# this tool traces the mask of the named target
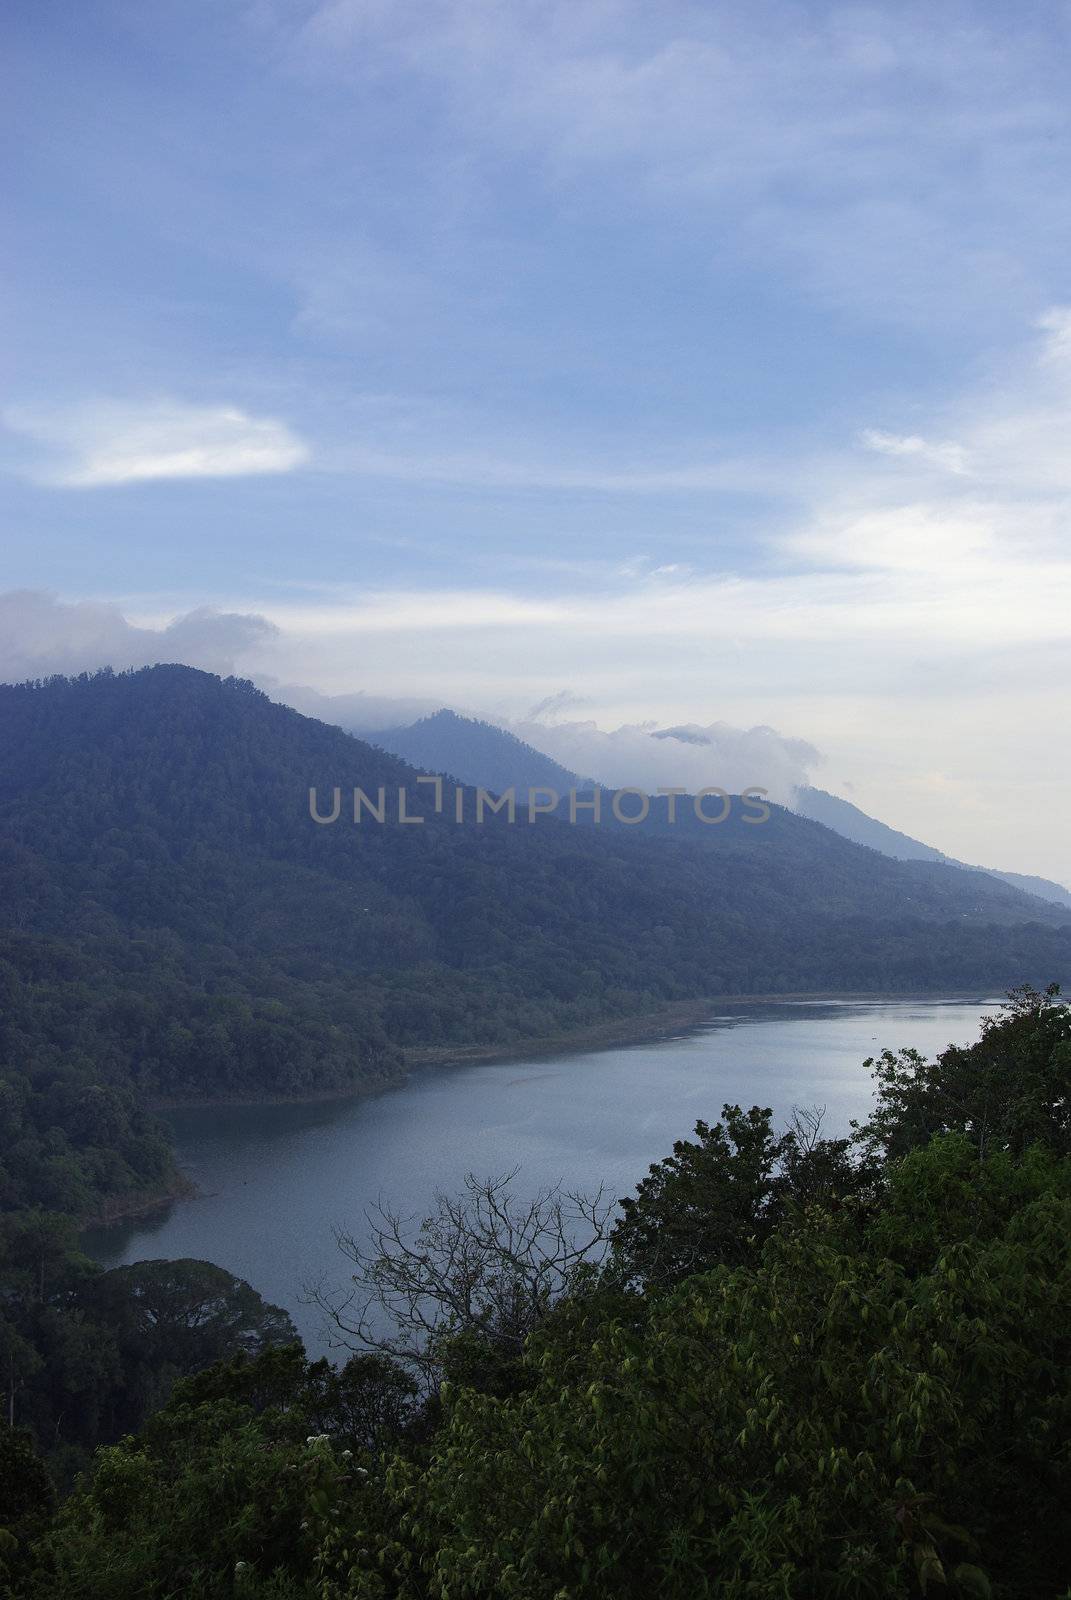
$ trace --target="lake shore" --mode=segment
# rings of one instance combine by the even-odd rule
[[[652,1011],[640,1012],[531,1039],[466,1046],[462,1045],[420,1046],[406,1048],[398,1071],[348,1087],[293,1095],[221,1096],[151,1100],[150,1108],[161,1115],[170,1110],[216,1106],[307,1104],[328,1103],[377,1095],[403,1086],[412,1072],[444,1067],[520,1062],[544,1055],[557,1056],[654,1042],[701,1027],[712,1018],[733,1009],[755,1005],[822,1003],[888,1003],[900,1001],[964,1002],[979,999],[976,991],[957,994],[823,991],[760,993],[671,1002]]]
[[[546,1189],[625,1196],[702,1120],[713,1124],[725,1104],[770,1106],[776,1128],[786,1127],[800,1104],[823,1107],[827,1137],[841,1137],[873,1111],[873,1083],[862,1062],[884,1047],[912,1046],[931,1059],[949,1044],[970,1044],[984,1014],[994,1011],[992,996],[977,992],[966,1004],[941,994],[884,1003],[870,995],[850,1001],[766,1004],[741,997],[703,1007],[660,1007],[641,1018],[615,1019],[627,1043],[599,1049],[590,1030],[574,1053],[552,1059],[550,1052],[514,1065],[471,1061],[443,1069],[449,1052],[410,1070],[406,1083],[390,1092],[310,1105],[206,1107],[173,1113],[176,1158],[197,1184],[198,1196],[83,1235],[82,1248],[105,1269],[144,1259],[198,1259],[224,1266],[290,1313],[312,1356],[337,1356],[301,1286],[321,1280],[346,1287],[349,1269],[335,1242],[337,1226],[370,1243],[367,1219],[383,1201],[416,1220],[434,1214],[438,1196],[457,1194],[468,1174],[515,1174],[516,1194],[522,1203]],[[637,1045],[638,1022],[649,1034]]]
[[[156,1188],[136,1191],[132,1193],[110,1197],[97,1210],[77,1217],[78,1231],[110,1226],[115,1223],[138,1219],[170,1205],[175,1201],[192,1197],[196,1192],[196,1187],[186,1174],[177,1168],[168,1182]]]

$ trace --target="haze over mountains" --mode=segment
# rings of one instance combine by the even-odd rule
[[[368,733],[369,739],[427,771],[447,771],[463,781],[499,790],[514,786],[522,791],[530,785],[549,785],[564,793],[572,786],[589,787],[591,781],[568,771],[543,752],[501,727],[444,709],[406,726]],[[1046,878],[964,863],[871,817],[845,799],[802,783],[793,789],[793,810],[852,841],[896,860],[933,862],[983,872],[1071,912],[1071,890]],[[710,731],[689,725],[654,731],[653,738],[689,747],[712,745]]]
[[[855,842],[866,845],[898,860],[923,860],[939,862],[973,871],[984,871],[1029,894],[1035,895],[1071,911],[1071,892],[1063,885],[1042,877],[1005,871],[988,867],[975,867],[957,860],[870,817],[847,800],[811,786],[800,786],[796,792],[796,808],[800,814],[822,823]]]
[[[656,729],[649,723],[605,729],[577,719],[569,696],[550,696],[550,719],[531,712],[522,720],[488,722],[453,708],[452,738],[441,720],[443,700],[423,694],[326,693],[255,670],[252,679],[274,699],[404,754],[417,763],[450,766],[450,757],[478,783],[483,773],[502,782],[501,763],[510,732],[530,749],[526,766],[506,765],[524,785],[532,771],[550,773],[549,763],[608,785],[682,783],[693,789],[711,781],[736,789],[758,781],[779,800],[850,838],[896,858],[970,863],[920,840],[942,835],[942,824],[958,820],[949,813],[912,837],[877,820],[840,795],[832,795],[810,783],[820,753],[804,740],[779,734],[770,728],[678,723]],[[63,604],[51,596],[29,591],[0,596],[5,676],[16,679],[58,670],[68,672],[179,661],[226,675],[237,670],[253,643],[277,631],[262,617],[200,609],[179,617],[164,630],[131,626],[114,604]],[[987,865],[997,854],[996,849],[979,869],[1070,909],[1071,890],[1050,878]],[[659,744],[673,753],[657,760]],[[1024,843],[1021,832],[1011,842],[1016,850]]]

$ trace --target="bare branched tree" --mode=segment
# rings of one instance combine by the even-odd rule
[[[477,1335],[504,1355],[518,1355],[527,1337],[561,1296],[572,1290],[604,1254],[616,1203],[601,1186],[591,1197],[551,1186],[524,1200],[513,1191],[516,1169],[502,1176],[480,1179],[469,1173],[460,1195],[435,1194],[435,1212],[419,1220],[416,1215],[404,1216],[381,1202],[366,1215],[366,1236],[336,1229],[337,1244],[354,1267],[345,1290],[333,1290],[322,1281],[306,1290],[308,1299],[326,1313],[335,1342],[349,1349],[383,1351],[435,1380],[443,1338],[461,1334]]]

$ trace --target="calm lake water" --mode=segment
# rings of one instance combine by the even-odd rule
[[[972,1001],[815,1002],[727,1007],[701,1027],[669,1039],[587,1053],[423,1071],[402,1086],[374,1097],[312,1104],[186,1109],[169,1113],[179,1163],[197,1186],[197,1193],[150,1217],[86,1233],[83,1247],[106,1267],[147,1259],[194,1257],[220,1264],[248,1280],[266,1299],[289,1310],[312,1353],[327,1352],[321,1312],[300,1303],[303,1285],[322,1276],[344,1282],[344,1261],[334,1244],[334,1225],[359,1233],[365,1208],[381,1198],[422,1216],[437,1191],[460,1189],[465,1174],[496,1175],[519,1166],[517,1187],[527,1192],[555,1182],[592,1191],[602,1181],[617,1195],[631,1192],[650,1164],[669,1154],[674,1140],[690,1133],[697,1119],[716,1120],[724,1103],[770,1105],[781,1121],[797,1106],[824,1105],[826,1133],[840,1134],[872,1105],[872,1082],[861,1064],[884,1048],[915,1047],[925,1054],[976,1039],[981,1017],[997,1008],[997,999]]]

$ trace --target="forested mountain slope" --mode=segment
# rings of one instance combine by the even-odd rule
[[[431,793],[398,758],[270,701],[250,685],[175,666],[0,689],[0,889],[5,1060],[25,1111],[28,1084],[41,1066],[159,1097],[312,1093],[389,1080],[400,1071],[401,1046],[529,1039],[674,999],[772,990],[928,991],[1062,977],[1071,967],[1071,928],[1058,911],[985,877],[925,863],[896,863],[776,806],[764,826],[747,826],[736,809],[724,826],[573,827],[558,818],[470,821],[454,822],[452,785],[437,816]],[[352,824],[351,793],[387,789],[388,822]],[[335,785],[343,791],[340,821],[320,827],[309,816],[310,785],[327,808]],[[401,784],[420,826],[396,823],[395,789]]]
[[[539,785],[552,787],[565,796],[571,787],[591,787],[590,780],[583,780],[506,729],[444,709],[408,725],[366,735],[370,741],[398,755],[422,771],[448,773],[464,784],[478,784],[498,792],[514,786],[520,791]],[[797,789],[793,810],[846,838],[900,861],[923,861],[985,873],[1027,894],[1049,901],[1071,916],[1071,890],[1047,878],[967,865],[880,822],[843,798],[807,785]],[[682,738],[684,729],[665,729],[656,736],[663,739]]]

